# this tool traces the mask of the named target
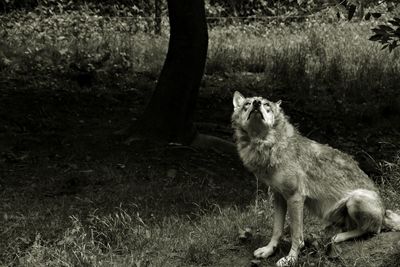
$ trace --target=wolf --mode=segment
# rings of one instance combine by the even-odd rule
[[[350,156],[327,145],[320,144],[301,135],[297,129],[291,124],[281,107],[281,101],[273,102],[261,97],[246,97],[235,91],[233,99],[234,110],[232,116],[232,125],[238,152],[245,166],[261,181],[267,184],[271,190],[273,195],[274,220],[272,236],[269,244],[254,251],[254,256],[258,258],[266,258],[273,254],[277,247],[283,231],[287,211],[290,219],[291,241],[291,248],[289,254],[277,261],[277,266],[289,266],[297,262],[300,249],[304,246],[303,229],[303,212],[305,206],[313,213],[321,218],[329,225],[335,225],[344,230],[333,236],[332,242],[337,243],[369,233],[379,233],[383,227],[393,230],[400,230],[400,215],[385,209],[377,188],[372,181],[359,167],[357,162]]]

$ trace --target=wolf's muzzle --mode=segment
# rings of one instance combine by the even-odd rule
[[[262,120],[265,120],[261,110],[260,108],[261,106],[261,101],[257,100],[254,100],[252,103],[252,109],[249,114],[247,120],[249,120],[252,115],[255,114],[259,114]]]

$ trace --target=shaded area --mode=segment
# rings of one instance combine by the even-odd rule
[[[215,210],[216,205],[223,207],[235,206],[246,211],[249,205],[254,203],[256,192],[255,180],[242,166],[241,161],[234,156],[199,150],[184,146],[162,145],[135,140],[128,146],[122,144],[123,138],[113,133],[129,125],[140,113],[150,94],[149,88],[154,87],[154,80],[142,77],[125,86],[132,89],[109,92],[94,89],[85,91],[65,90],[62,82],[51,88],[44,87],[40,90],[29,84],[24,85],[18,80],[4,84],[0,100],[0,206],[2,230],[0,239],[1,263],[18,262],[18,257],[34,244],[38,232],[47,243],[56,242],[72,224],[70,216],[77,216],[84,222],[95,215],[108,214],[120,208],[132,214],[138,213],[148,223],[156,224],[168,217],[201,219],[200,214]],[[271,96],[275,100],[284,98],[284,108],[303,133],[321,142],[330,144],[351,153],[363,163],[362,167],[370,174],[379,174],[376,163],[382,159],[390,160],[399,149],[399,133],[390,120],[353,124],[325,105],[318,106],[314,101],[298,103],[292,94],[281,92],[270,92],[261,86],[242,89],[242,91]],[[195,120],[200,131],[230,140],[231,91],[223,88],[238,88],[240,83],[244,83],[250,78],[234,79],[224,79],[207,76],[203,82]],[[206,253],[206,258],[229,266],[229,258],[244,262],[251,259],[252,250],[266,242],[269,236],[262,233],[250,244],[237,246],[229,243],[215,254]],[[204,252],[190,249],[185,255],[195,263]],[[235,238],[236,230],[229,228],[229,235]],[[267,262],[274,262],[279,258],[279,254]]]
[[[0,262],[8,263],[18,259],[9,259],[10,255],[21,255],[34,241],[37,233],[41,233],[44,240],[56,240],[71,224],[70,215],[85,219],[90,213],[107,214],[121,208],[133,214],[137,212],[148,222],[159,222],[165,216],[186,216],[197,218],[197,211],[213,209],[215,204],[225,206],[236,205],[245,208],[254,197],[254,182],[249,173],[242,168],[240,160],[230,155],[221,155],[211,151],[197,151],[190,147],[133,141],[130,146],[123,145],[120,137],[112,133],[126,126],[138,113],[144,105],[144,99],[136,92],[114,93],[80,93],[57,90],[51,91],[10,90],[2,92],[0,99],[0,140],[1,151],[0,160],[0,209],[2,225],[0,248]]]
[[[205,16],[204,2],[200,1],[182,2],[170,0],[168,4],[170,27],[170,37],[168,51],[166,58],[155,89],[151,98],[143,113],[139,123],[137,123],[136,128],[143,128],[143,134],[149,136],[158,140],[162,139],[168,142],[177,142],[185,144],[190,144],[195,138],[197,132],[193,123],[193,116],[196,105],[200,83],[203,75],[206,59],[208,44],[208,34]]]

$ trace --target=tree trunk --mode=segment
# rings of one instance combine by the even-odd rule
[[[159,35],[160,33],[161,35],[161,31],[162,15],[161,0],[155,0],[155,34]]]
[[[193,117],[200,84],[204,71],[208,45],[208,36],[204,5],[204,0],[192,0],[188,1],[176,0],[168,0],[168,8],[170,24],[170,38],[167,56],[154,92],[150,101],[145,109],[144,113],[138,124],[140,131],[148,137],[169,142],[176,142],[184,144],[190,144],[196,136],[197,132],[193,122]]]

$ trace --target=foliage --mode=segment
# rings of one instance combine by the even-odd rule
[[[374,14],[391,12],[395,6],[396,0],[387,0],[383,1],[373,0],[348,0],[344,1],[334,0],[267,0],[206,0],[206,9],[208,16],[213,17],[227,16],[240,17],[275,16],[279,16],[283,15],[290,16],[296,16],[309,15],[328,7],[333,7],[339,12],[349,13],[347,17],[351,18],[357,10],[361,18],[365,13],[369,16],[374,12]],[[92,0],[0,0],[0,12],[8,13],[9,12],[22,9],[30,11],[37,8],[42,9],[51,8],[58,12],[64,10],[76,10],[83,6],[91,7],[100,11],[102,15],[116,15],[120,16],[119,11],[122,9],[129,9],[133,15],[149,16],[154,16],[155,8],[155,1],[129,0],[118,0],[114,1],[108,0],[99,2]],[[166,14],[166,1],[161,1],[163,9]],[[369,10],[371,6],[374,10],[376,6],[379,6],[379,12]]]
[[[66,12],[61,14],[54,14],[50,8],[40,13],[32,12],[25,14],[16,13],[0,18],[0,33],[2,37],[0,56],[0,69],[14,73],[27,73],[33,71],[47,72],[52,71],[67,75],[86,74],[90,76],[106,73],[116,73],[131,70],[138,65],[142,65],[150,53],[165,54],[166,39],[154,36],[153,45],[161,50],[147,50],[145,44],[152,35],[145,34],[149,29],[148,21],[140,17],[113,17],[99,15],[91,9],[84,9]],[[163,46],[158,42],[164,42]]]
[[[391,54],[378,51],[379,47],[368,41],[370,29],[379,25],[381,20],[364,21],[361,23],[337,22],[335,10],[328,9],[302,22],[283,22],[279,21],[246,23],[232,22],[226,25],[216,24],[211,27],[209,33],[210,41],[206,73],[210,75],[223,75],[235,73],[257,73],[266,84],[279,90],[301,91],[303,97],[331,95],[339,108],[347,109],[345,103],[366,103],[374,95],[381,102],[388,98],[396,106],[396,88],[400,81],[399,61],[400,55],[396,50]],[[1,51],[0,56],[0,76],[7,77],[35,73],[50,74],[72,82],[83,88],[89,88],[94,84],[100,83],[105,88],[117,89],[116,85],[108,86],[109,81],[137,73],[146,73],[153,77],[157,77],[165,56],[168,42],[168,27],[164,24],[162,36],[152,34],[147,20],[142,17],[120,17],[101,15],[94,10],[87,8],[53,15],[45,12],[13,13],[0,18]],[[376,110],[365,106],[361,109],[368,116],[375,114]],[[379,104],[373,107],[380,109]]]
[[[92,0],[0,0],[0,13],[4,12],[5,13],[11,12],[17,10],[24,10],[31,11],[37,9],[51,9],[58,12],[66,11],[77,10],[84,6],[96,9],[104,15],[117,15],[121,16],[120,10],[129,10],[133,15],[149,16],[154,13],[154,1],[128,0],[119,0],[115,1],[107,0],[101,2]],[[160,2],[164,4],[164,1]]]
[[[393,26],[384,25],[380,25],[376,28],[372,29],[372,30],[375,34],[376,35],[371,36],[369,40],[378,42],[382,44],[382,49],[388,48],[390,52],[391,51],[400,45],[400,18],[394,18],[394,19],[389,21],[389,23]]]

